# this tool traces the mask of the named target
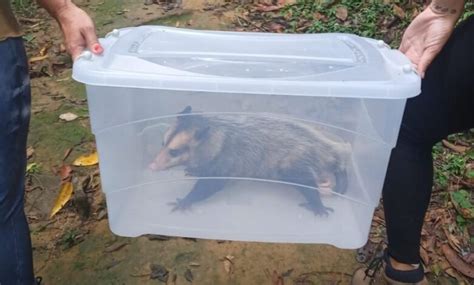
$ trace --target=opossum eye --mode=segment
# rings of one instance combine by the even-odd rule
[[[183,147],[185,148],[175,149],[173,149],[169,150],[169,153],[171,157],[176,157],[182,154],[187,151],[187,147]]]

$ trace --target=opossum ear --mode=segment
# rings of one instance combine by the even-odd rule
[[[187,114],[191,113],[192,109],[192,108],[191,106],[187,106],[184,110],[179,113],[180,114]]]
[[[205,139],[209,134],[210,127],[208,126],[204,126],[204,127],[197,130],[194,135],[195,139],[198,141]]]

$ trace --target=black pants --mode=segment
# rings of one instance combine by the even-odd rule
[[[459,25],[442,51],[430,66],[422,83],[422,93],[418,96],[408,100],[397,144],[392,153],[383,190],[383,197],[389,245],[389,254],[398,261],[405,263],[420,263],[419,255],[421,232],[425,214],[429,203],[433,182],[432,146],[450,134],[474,128],[474,15]]]

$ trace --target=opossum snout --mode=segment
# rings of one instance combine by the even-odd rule
[[[154,171],[161,171],[169,169],[176,166],[184,164],[188,159],[189,155],[185,152],[180,150],[179,151],[175,150],[171,150],[167,148],[162,149],[152,163],[149,164],[149,168]]]

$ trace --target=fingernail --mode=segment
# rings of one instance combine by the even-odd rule
[[[92,47],[92,51],[97,54],[99,54],[103,52],[103,50],[102,46],[98,43],[94,44]]]

